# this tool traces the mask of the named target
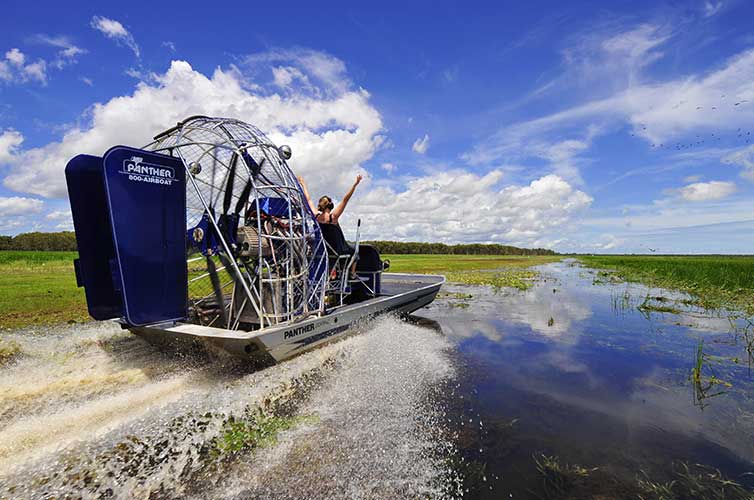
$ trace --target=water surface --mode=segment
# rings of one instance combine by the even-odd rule
[[[726,313],[700,310],[687,296],[614,281],[569,261],[540,267],[541,276],[528,291],[447,284],[438,300],[407,321],[387,316],[364,326],[359,334],[263,370],[206,350],[161,350],[107,322],[7,332],[3,336],[20,344],[23,355],[0,369],[0,498],[82,497],[87,498],[517,498],[562,497],[540,470],[545,460],[584,474],[567,492],[570,497],[635,498],[639,480],[668,481],[677,478],[678,464],[704,464],[749,487],[754,468],[754,406],[746,345],[749,322]],[[227,448],[228,423],[251,418],[261,409],[288,424],[261,447]],[[702,345],[700,383],[689,379]]]
[[[540,267],[542,278],[528,291],[448,285],[444,296],[421,313],[438,322],[446,336],[457,345],[461,390],[469,398],[458,411],[466,420],[461,445],[464,457],[480,472],[469,474],[470,497],[535,497],[542,494],[542,474],[537,471],[535,459],[544,454],[565,463],[600,469],[596,481],[635,484],[637,477],[649,477],[657,481],[674,479],[673,471],[681,462],[711,466],[740,482],[751,485],[750,476],[744,474],[754,470],[754,404],[746,344],[748,323],[725,312],[705,311],[694,306],[689,296],[635,284],[615,283],[603,275],[569,261]],[[703,353],[701,394],[690,379],[701,341]],[[614,488],[597,484],[595,490]]]

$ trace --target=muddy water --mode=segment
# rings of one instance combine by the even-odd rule
[[[447,355],[451,345],[435,331],[410,325],[391,317],[370,325],[368,331],[270,368],[259,370],[205,351],[184,353],[162,352],[110,324],[101,324],[8,334],[21,345],[23,356],[0,373],[0,498],[82,497],[297,498],[349,498],[444,497],[457,488],[458,480],[443,458],[453,454],[451,441],[444,429],[443,406],[432,393],[455,376]],[[288,413],[304,416],[274,444],[262,449],[223,451],[222,438],[229,418],[241,419],[284,398]]]
[[[612,282],[594,272],[566,262],[542,267],[542,279],[525,292],[448,284],[444,295],[410,321],[384,317],[356,335],[273,367],[258,369],[209,351],[162,351],[106,322],[4,333],[3,338],[19,342],[23,355],[0,369],[0,498],[84,497],[91,498],[531,498],[553,495],[537,465],[544,455],[592,472],[569,492],[572,498],[637,496],[637,478],[663,482],[676,479],[677,463],[704,464],[749,487],[754,465],[754,403],[746,342],[750,335],[747,321],[696,308],[683,295]],[[227,448],[228,424],[253,417],[260,409],[288,424],[260,447]],[[700,344],[702,348],[700,384],[689,379]]]

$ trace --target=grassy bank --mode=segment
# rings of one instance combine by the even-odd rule
[[[750,256],[586,256],[578,258],[589,267],[613,270],[617,276],[628,281],[641,282],[653,286],[680,290],[698,297],[701,305],[714,308],[724,307],[738,309],[750,314],[754,314],[754,257]]]
[[[522,290],[531,286],[531,280],[537,275],[529,267],[558,261],[563,258],[558,256],[490,256],[468,255],[385,255],[391,262],[390,272],[413,273],[442,274],[451,282],[456,282],[479,285],[489,285],[497,288],[506,287],[514,287]]]
[[[88,319],[83,289],[77,288],[72,263],[77,256],[76,252],[2,251],[0,257],[0,328],[15,328],[37,324],[47,324]]]
[[[83,289],[76,287],[72,262],[77,256],[76,252],[12,251],[0,251],[0,328],[16,328],[39,324],[51,324],[72,321],[82,321],[88,319]],[[487,256],[445,255],[389,255],[393,272],[426,273],[443,273],[449,280],[470,283],[525,288],[532,273],[525,269],[530,266],[555,261],[559,257],[543,256]],[[492,273],[485,270],[499,270]]]

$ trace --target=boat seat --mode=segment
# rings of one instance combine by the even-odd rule
[[[353,255],[354,249],[347,242],[339,224],[320,223],[320,227],[321,231],[328,248],[328,254],[337,256],[344,255]]]
[[[355,255],[356,251],[346,240],[341,228],[338,224],[320,223],[320,227],[327,251],[328,257],[328,263],[331,274],[328,284],[328,293],[333,293],[341,296],[341,304],[344,296],[351,293],[350,267],[358,255]]]

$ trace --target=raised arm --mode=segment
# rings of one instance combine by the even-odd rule
[[[304,195],[309,206],[314,214],[318,213],[317,212],[317,208],[313,203],[310,197],[306,184],[301,176],[297,176],[298,180],[301,185]]]
[[[346,194],[340,203],[336,206],[332,212],[332,216],[336,219],[340,217],[345,209],[348,202],[354,193],[357,186],[362,179],[362,175],[357,175],[356,179],[353,185],[350,189]]]

